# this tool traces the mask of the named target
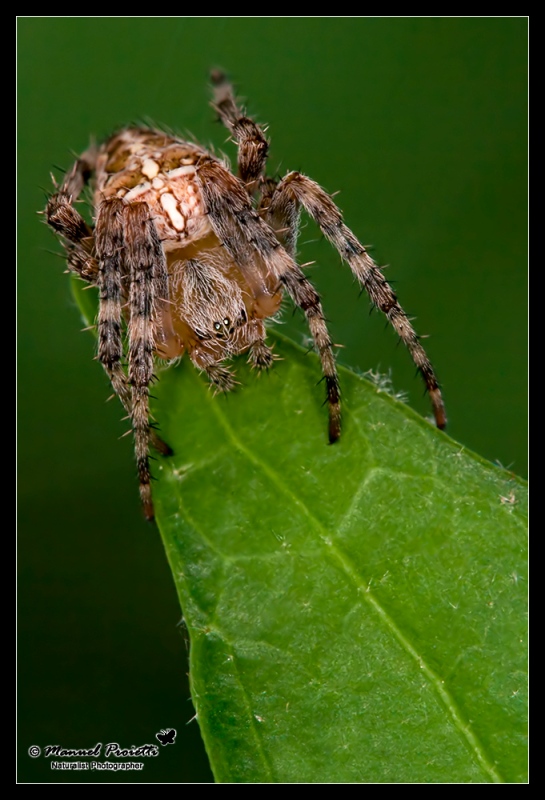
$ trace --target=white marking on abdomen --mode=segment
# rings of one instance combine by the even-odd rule
[[[143,175],[144,175],[151,180],[158,174],[159,170],[159,165],[152,159],[148,158],[144,160],[141,170]]]
[[[125,197],[125,201],[129,202],[135,199],[142,194],[148,191],[151,187],[151,182],[145,182],[138,185],[128,192],[128,193]]]
[[[179,231],[185,230],[185,219],[180,213],[177,207],[177,203],[175,197],[169,193],[165,193],[161,195],[161,205],[168,215],[174,228]]]
[[[195,167],[191,165],[182,166],[170,171],[166,172],[167,178],[175,178],[180,176],[189,175],[193,175],[195,172]]]

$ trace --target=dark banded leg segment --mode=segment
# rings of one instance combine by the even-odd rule
[[[125,203],[116,197],[103,201],[99,207],[96,224],[96,249],[99,268],[96,282],[99,290],[99,308],[97,324],[98,330],[98,357],[109,378],[115,393],[120,399],[127,413],[131,414],[131,395],[126,376],[122,366],[123,348],[121,327],[122,319],[121,303],[122,297],[124,230],[124,217]]]
[[[269,346],[265,343],[264,339],[261,339],[251,345],[248,352],[248,362],[252,368],[261,371],[269,369],[275,360],[276,360],[275,355]]]
[[[148,448],[150,436],[149,409],[149,386],[153,378],[155,332],[158,325],[158,304],[163,298],[156,297],[157,287],[167,284],[166,263],[160,240],[154,223],[150,216],[149,209],[146,203],[134,203],[124,207],[125,262],[130,275],[129,308],[129,361],[128,374],[131,387],[131,414],[135,445],[135,453],[140,486],[140,494],[145,516],[149,520],[153,520],[154,512],[151,494],[151,478]]]
[[[332,346],[318,294],[295,261],[279,242],[272,228],[264,222],[251,204],[248,194],[236,179],[216,160],[206,156],[199,163],[196,175],[205,203],[209,221],[214,231],[251,284],[255,281],[255,272],[246,273],[251,267],[250,255],[256,252],[265,266],[287,290],[291,298],[305,313],[321,362],[326,382],[329,411],[329,439],[332,443],[340,437],[340,392]]]
[[[312,336],[320,357],[326,385],[329,416],[329,442],[334,443],[341,435],[341,415],[340,390],[332,344],[319,298],[317,292],[298,266],[296,269],[285,272],[280,278],[293,300],[305,313]]]
[[[260,127],[251,119],[245,115],[237,105],[231,84],[225,74],[218,70],[214,70],[211,75],[214,92],[212,106],[217,112],[220,120],[230,132],[239,149],[238,154],[238,172],[248,191],[252,193],[256,187],[256,183],[264,170],[269,147],[269,143]]]
[[[93,252],[94,242],[93,231],[72,204],[72,197],[66,192],[62,190],[53,195],[48,201],[46,208],[46,216],[48,224],[62,237],[69,269],[87,282],[94,283],[98,272],[98,267]]]
[[[342,259],[346,261],[354,274],[373,302],[386,316],[406,346],[425,383],[431,401],[437,427],[443,429],[446,425],[446,415],[441,393],[432,365],[416,333],[395,294],[377,265],[349,228],[344,223],[340,211],[327,193],[315,182],[297,172],[291,172],[278,185],[269,205],[268,215],[274,217],[282,212],[289,202],[295,201],[307,211],[326,237],[338,251]]]
[[[94,167],[95,157],[94,151],[90,149],[76,160],[71,170],[67,173],[59,190],[49,198],[46,208],[46,218],[48,223],[63,239],[67,257],[67,263],[70,270],[79,275],[85,281],[94,283],[97,275],[98,267],[93,252],[94,242],[92,229],[85,221],[73,205],[88,182]]]
[[[300,216],[300,204],[285,192],[280,196],[277,190],[277,181],[271,178],[267,178],[262,181],[262,192],[258,210],[261,217],[274,231],[278,240],[290,255],[295,257],[298,237]]]
[[[99,208],[96,229],[96,252],[99,266],[96,281],[99,292],[99,309],[97,322],[98,336],[98,357],[110,381],[115,393],[119,398],[126,412],[130,417],[132,404],[131,391],[122,363],[123,355],[122,330],[122,283],[124,276],[124,268],[122,258],[124,242],[124,218],[125,204],[118,197],[103,201]],[[151,429],[150,440],[153,447],[163,455],[171,455],[173,450]]]

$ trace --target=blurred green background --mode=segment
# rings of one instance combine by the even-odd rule
[[[141,519],[130,438],[117,439],[128,428],[117,402],[104,403],[111,391],[94,356],[94,338],[83,333],[56,243],[36,211],[43,208],[54,164],[67,168],[93,135],[99,140],[117,126],[147,117],[235,155],[208,104],[207,71],[221,65],[231,74],[252,115],[269,126],[271,173],[300,169],[337,195],[348,225],[387,269],[405,309],[413,315],[442,383],[449,417],[448,433],[464,446],[525,476],[526,471],[527,301],[527,20],[521,18],[34,18],[19,18],[18,362],[19,366],[19,744],[21,781],[211,781],[192,710],[187,681],[187,640],[158,532]],[[411,405],[427,416],[428,403],[409,357],[355,286],[348,270],[309,222],[301,231],[300,261],[318,260],[311,274],[320,291],[342,362],[362,370],[391,370],[395,389],[407,391]],[[97,741],[142,745],[164,727],[178,728],[177,746],[164,748],[139,774],[52,773],[44,758],[30,759],[28,746],[92,747]],[[283,331],[300,340],[305,329],[299,314],[287,314]]]

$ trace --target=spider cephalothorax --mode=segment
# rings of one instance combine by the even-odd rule
[[[444,427],[446,420],[441,394],[430,362],[397,298],[374,261],[346,225],[330,196],[315,182],[298,172],[289,172],[280,182],[264,176],[268,144],[262,130],[239,109],[228,81],[221,72],[213,72],[214,106],[238,147],[238,176],[233,175],[222,161],[203,148],[159,130],[133,126],[116,133],[98,148],[92,147],[78,159],[46,206],[47,223],[63,238],[69,269],[99,289],[98,356],[132,422],[142,501],[147,518],[153,518],[148,450],[150,442],[163,455],[170,449],[151,429],[149,419],[149,387],[153,377],[154,356],[170,361],[186,353],[219,391],[231,390],[235,382],[225,362],[233,356],[247,351],[250,364],[260,369],[270,367],[274,357],[267,344],[264,320],[278,313],[284,291],[304,311],[325,375],[329,416],[329,440],[334,443],[340,435],[340,396],[334,355],[319,296],[296,261],[295,252],[300,212],[304,208],[345,260],[375,305],[383,311],[409,350],[429,392],[438,428]],[[95,227],[89,226],[73,206],[89,180],[94,188]],[[124,328],[127,340],[128,369],[123,368]]]

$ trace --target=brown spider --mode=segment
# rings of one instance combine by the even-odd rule
[[[243,113],[224,74],[215,70],[211,77],[214,90],[213,106],[238,146],[238,178],[219,159],[200,146],[152,128],[128,127],[113,135],[98,148],[92,147],[80,156],[46,206],[47,221],[64,243],[69,270],[99,289],[98,356],[132,422],[142,502],[147,519],[153,519],[148,448],[150,443],[162,454],[171,452],[151,427],[149,419],[149,387],[153,377],[154,355],[169,361],[186,353],[219,391],[230,391],[236,382],[224,361],[247,350],[250,364],[259,369],[269,368],[275,358],[266,343],[265,319],[278,313],[284,290],[305,313],[325,376],[329,414],[329,442],[335,442],[340,436],[340,395],[334,355],[319,296],[295,259],[300,211],[304,208],[347,263],[376,306],[383,311],[407,347],[424,380],[431,399],[437,427],[444,428],[446,420],[443,402],[433,368],[412,326],[381,271],[343,221],[340,211],[320,185],[298,172],[289,172],[280,182],[264,176],[269,143],[260,127]],[[95,225],[91,228],[73,206],[89,179],[93,178]],[[128,341],[128,371],[122,366],[124,324]]]

